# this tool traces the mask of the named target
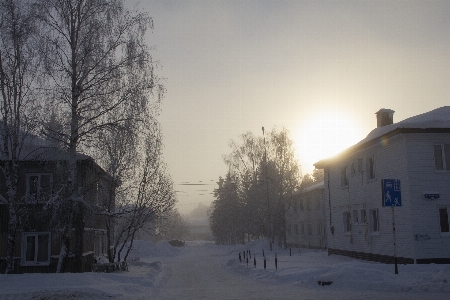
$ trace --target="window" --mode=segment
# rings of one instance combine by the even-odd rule
[[[371,157],[367,157],[366,166],[367,180],[371,180],[375,179],[375,173],[374,158],[372,155]]]
[[[293,209],[294,213],[297,213],[298,211],[298,200],[294,200],[293,203]]]
[[[31,233],[23,233],[22,242],[22,253],[21,264],[25,266],[40,265],[50,265],[50,233],[46,232],[33,232]]]
[[[361,209],[360,213],[360,217],[361,223],[365,223],[363,224],[367,223],[367,213],[365,209]]]
[[[318,224],[317,222],[317,234],[319,237],[323,235],[323,225],[320,221]]]
[[[353,210],[353,224],[357,224],[359,223],[358,216],[358,212],[357,210]]]
[[[287,229],[287,235],[290,236],[292,235],[292,224],[288,224]]]
[[[306,201],[306,208],[308,211],[311,210],[311,200],[309,197]]]
[[[441,171],[450,171],[450,144],[445,144],[443,145],[433,145],[434,149],[434,151],[435,169]]]
[[[449,207],[444,206],[440,206],[439,209],[440,227],[440,232],[449,232]]]
[[[316,210],[319,210],[320,208],[320,197],[318,196],[316,200]]]
[[[301,223],[301,235],[303,236],[305,234],[305,230],[304,225],[305,224]]]
[[[356,169],[354,161],[351,165],[351,174],[352,176],[356,174]]]
[[[351,221],[350,212],[344,212],[343,215],[344,228],[344,232],[350,232],[351,230]]]
[[[348,167],[346,166],[342,168],[341,169],[341,186],[343,187],[347,187],[349,183],[347,173],[347,169]]]
[[[307,232],[308,236],[312,236],[312,225],[311,224],[307,224]]]
[[[298,236],[299,235],[298,224],[295,224],[294,227],[294,231],[296,236]]]
[[[378,209],[371,209],[370,211],[369,209],[370,225],[370,230],[373,232],[379,232],[379,218]]]
[[[46,201],[50,200],[53,181],[53,177],[52,174],[27,174],[27,184],[26,189],[27,187],[26,195],[27,201],[32,202],[39,202]]]
[[[300,199],[300,211],[303,211],[304,209],[304,203],[303,199]]]
[[[363,172],[363,159],[361,158],[359,158],[357,162],[358,164],[358,174],[364,173]]]
[[[94,255],[98,257],[98,256],[105,255],[107,246],[106,245],[106,232],[103,230],[97,230],[95,231],[94,242]]]

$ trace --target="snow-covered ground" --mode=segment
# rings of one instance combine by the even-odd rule
[[[323,251],[292,249],[292,256],[289,256],[289,249],[275,249],[270,253],[267,241],[262,240],[245,245],[229,246],[219,246],[206,242],[187,242],[184,247],[176,248],[165,242],[156,244],[145,241],[137,241],[129,262],[129,271],[109,273],[0,275],[0,299],[168,299],[368,299],[449,299],[450,287],[450,265],[399,265],[399,275],[394,275],[394,266],[390,265],[361,261],[335,255],[329,256]],[[248,248],[252,255],[248,265],[242,254]],[[267,258],[267,270],[263,269],[262,248]],[[332,282],[331,285],[319,286],[318,281]],[[275,253],[277,253],[278,269],[275,269]],[[241,251],[242,262],[238,260]],[[253,265],[256,256],[256,269]]]

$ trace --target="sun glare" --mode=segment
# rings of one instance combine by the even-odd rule
[[[296,135],[295,141],[297,150],[303,173],[310,173],[314,167],[313,164],[318,161],[335,155],[356,143],[362,138],[361,129],[355,121],[347,114],[340,112],[334,112],[326,111],[316,113],[309,118],[302,121]]]

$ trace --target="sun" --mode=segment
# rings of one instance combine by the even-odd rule
[[[336,111],[321,111],[310,115],[312,116],[301,121],[295,138],[295,142],[299,160],[302,167],[303,173],[310,173],[314,169],[313,164],[322,159],[330,157],[337,154],[361,140],[362,136],[361,128],[353,118],[347,113]]]

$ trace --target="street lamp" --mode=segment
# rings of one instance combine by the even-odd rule
[[[270,208],[269,191],[268,178],[268,174],[267,155],[266,148],[265,131],[263,126],[262,128],[263,135],[264,149],[264,155],[265,173],[266,191],[267,203],[268,211],[269,231],[269,236],[270,242],[269,240],[270,247],[270,251],[272,251],[273,234],[272,225],[272,221]]]

